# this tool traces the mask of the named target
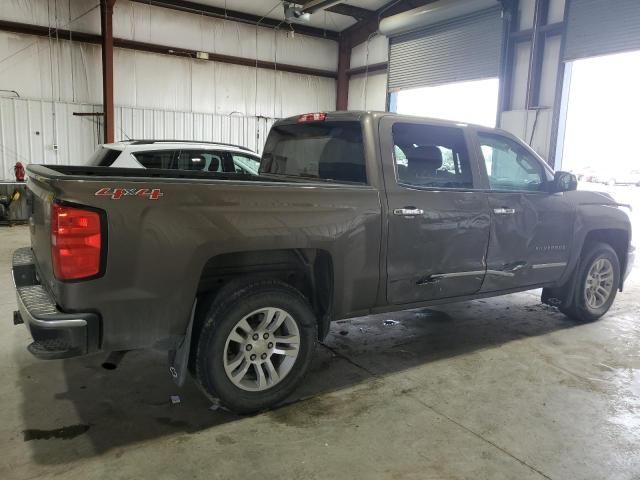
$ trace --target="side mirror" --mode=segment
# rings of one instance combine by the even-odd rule
[[[551,185],[551,193],[563,192],[568,191],[573,191],[577,189],[577,178],[575,175],[568,172],[560,171],[555,171],[554,179]]]

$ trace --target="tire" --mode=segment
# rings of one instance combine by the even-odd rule
[[[226,298],[217,297],[205,317],[199,337],[196,356],[196,378],[209,394],[219,399],[224,406],[240,414],[252,413],[274,406],[291,394],[303,378],[310,364],[317,341],[317,321],[306,298],[296,289],[279,280],[264,280],[244,285]]]
[[[615,299],[620,283],[620,264],[616,253],[610,245],[598,242],[585,246],[575,279],[574,298],[572,303],[569,307],[561,310],[569,317],[580,322],[593,322],[606,314]],[[591,273],[600,270],[600,281],[595,281]],[[607,296],[603,295],[602,291],[608,291]],[[610,276],[604,274],[610,270]]]

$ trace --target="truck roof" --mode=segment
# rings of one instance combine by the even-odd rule
[[[350,120],[355,121],[360,121],[365,117],[369,117],[373,119],[378,119],[382,117],[391,117],[411,122],[416,120],[425,121],[436,125],[456,127],[470,127],[500,131],[503,131],[498,128],[484,126],[462,121],[449,120],[411,115],[402,114],[390,112],[370,110],[358,110],[356,111],[333,111],[323,112],[326,116],[326,121],[346,121]],[[301,116],[315,113],[313,112],[305,114],[292,116],[277,121],[276,124],[284,124],[297,123]]]

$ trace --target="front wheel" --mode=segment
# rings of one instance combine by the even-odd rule
[[[620,267],[617,255],[610,245],[603,243],[595,243],[585,248],[576,276],[575,295],[571,306],[562,311],[571,318],[581,321],[594,321],[603,316],[610,309],[620,285]]]
[[[197,347],[196,376],[205,389],[230,409],[239,413],[250,413],[273,406],[289,395],[301,381],[310,363],[317,340],[317,323],[306,298],[297,290],[280,281],[266,280],[246,285],[226,298],[219,299],[213,303],[204,322]]]

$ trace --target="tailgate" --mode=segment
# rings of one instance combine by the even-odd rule
[[[54,195],[54,191],[51,184],[45,179],[30,176],[28,180],[28,188],[31,193],[31,214],[29,222],[30,228],[31,245],[41,283],[47,287],[50,291],[52,290],[53,274],[51,256],[51,206]]]

